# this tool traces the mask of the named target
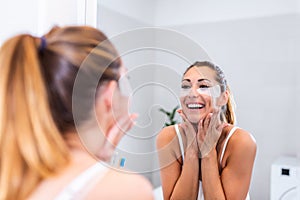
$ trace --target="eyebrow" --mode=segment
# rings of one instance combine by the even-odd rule
[[[208,79],[201,78],[203,79],[198,79],[198,83],[199,82],[205,81],[212,82]],[[182,81],[192,82],[191,81],[190,79],[184,79]]]

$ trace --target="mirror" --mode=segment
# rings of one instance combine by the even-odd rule
[[[198,0],[181,1],[177,0],[152,1],[140,0],[98,0],[97,19],[97,27],[106,33],[115,42],[118,49],[122,51],[122,58],[129,71],[135,91],[133,98],[136,104],[131,108],[141,114],[137,125],[122,142],[119,149],[124,153],[125,157],[129,154],[149,154],[148,157],[128,157],[126,167],[140,172],[148,178],[156,188],[160,183],[155,152],[155,137],[164,124],[167,118],[159,109],[171,110],[179,104],[178,97],[181,75],[185,69],[193,59],[207,59],[219,65],[223,68],[235,97],[237,108],[236,112],[238,125],[253,134],[256,139],[258,148],[252,179],[250,193],[252,199],[270,199],[270,172],[272,164],[277,157],[283,155],[300,156],[300,147],[298,143],[300,139],[300,129],[297,125],[299,118],[297,114],[300,110],[300,58],[299,54],[300,46],[300,19],[298,1],[279,1],[259,0],[244,2],[232,0],[226,2]],[[184,49],[185,55],[179,49]],[[181,120],[176,115],[175,120]],[[148,27],[157,27],[152,29]]]

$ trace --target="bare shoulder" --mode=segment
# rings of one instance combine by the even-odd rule
[[[228,146],[232,151],[233,152],[237,152],[249,154],[254,154],[256,153],[256,149],[257,147],[256,142],[252,134],[245,130],[240,128],[238,128],[232,136],[229,141]]]
[[[232,140],[235,141],[236,146],[237,145],[244,145],[242,146],[246,145],[248,147],[253,146],[251,147],[256,147],[256,143],[255,139],[252,134],[245,130],[241,128],[237,128],[236,133],[232,135]]]
[[[140,200],[138,199],[153,200],[153,189],[151,184],[146,178],[141,175],[131,172],[119,171],[115,169],[110,169],[106,174],[96,186],[89,196],[92,197],[90,199],[99,199],[101,196],[101,199],[125,199]]]
[[[173,140],[176,135],[176,133],[174,125],[170,126],[168,126],[163,128],[159,133],[156,139],[157,147],[157,148],[161,148],[168,144]]]

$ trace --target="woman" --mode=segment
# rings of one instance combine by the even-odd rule
[[[165,127],[159,134],[157,138],[157,147],[159,150],[159,157],[161,168],[161,177],[164,199],[203,199],[226,199],[233,200],[249,199],[248,193],[256,151],[256,144],[252,136],[246,131],[235,126],[235,117],[233,107],[233,100],[226,80],[223,72],[219,67],[209,62],[196,62],[185,71],[181,85],[181,95],[180,100],[182,109],[178,111],[184,121],[178,125]]]
[[[27,34],[15,36],[4,43],[0,52],[0,166],[0,199],[10,200],[41,199],[152,199],[152,190],[150,184],[142,177],[138,175],[122,173],[115,170],[110,170],[96,159],[108,161],[115,147],[122,137],[124,133],[132,127],[136,114],[127,114],[127,106],[128,98],[122,89],[123,88],[125,69],[122,65],[115,49],[103,33],[96,29],[89,27],[75,27],[54,28],[40,39]]]

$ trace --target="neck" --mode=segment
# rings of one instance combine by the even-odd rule
[[[71,151],[74,150],[86,151],[84,146],[83,145],[79,136],[78,133],[74,132],[66,132],[68,133],[64,133],[64,138],[66,142],[67,145]]]
[[[198,127],[199,123],[192,123],[194,129],[197,134],[198,131]]]

